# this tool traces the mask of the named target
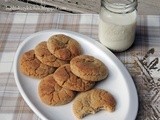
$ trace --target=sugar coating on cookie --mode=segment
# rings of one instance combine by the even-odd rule
[[[89,81],[84,80],[78,77],[71,72],[70,68],[70,64],[65,64],[67,65],[64,65],[60,67],[55,71],[53,75],[54,75],[54,78],[59,85],[65,88],[76,91],[85,91],[91,89],[95,84],[95,82]]]
[[[111,112],[115,111],[116,103],[116,102],[113,96],[108,92],[104,90],[100,89],[92,89],[92,90],[84,92],[81,92],[75,99],[73,105],[73,112],[76,117],[80,119],[88,115],[89,114],[94,114],[99,111],[101,110],[105,110]]]
[[[48,50],[58,58],[64,60],[70,60],[74,57],[81,54],[81,48],[78,42],[72,38],[63,34],[56,34],[58,35],[54,35],[49,38],[47,42],[47,44]]]
[[[46,65],[42,63],[36,58],[34,50],[30,50],[26,52],[22,54],[22,55],[19,62],[20,71],[24,74],[35,78],[42,78],[48,75],[53,73],[56,69],[56,68]]]
[[[49,51],[47,47],[47,43],[48,42],[44,41],[40,43],[35,47],[35,54],[38,59],[43,63],[50,66],[56,67],[60,67],[61,65],[69,63],[69,61],[67,61],[61,60],[57,58],[50,52]]]
[[[46,77],[41,80],[38,87],[38,93],[40,97],[40,98],[45,104],[54,106],[63,105],[68,103],[73,100],[73,99],[75,96],[75,92],[67,89],[63,88],[57,84],[58,83],[54,80],[53,75],[50,75]]]
[[[74,57],[70,62],[71,71],[77,76],[83,79],[91,81],[98,81],[102,80],[108,76],[108,70],[104,63],[102,62],[98,59],[92,56],[86,55],[81,55]]]

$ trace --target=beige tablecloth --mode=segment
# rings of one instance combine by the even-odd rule
[[[64,29],[73,31],[81,33],[86,35],[98,41],[98,14],[73,14],[39,13],[7,13],[1,12],[0,15],[0,120],[35,120],[39,119],[32,111],[25,102],[19,92],[15,83],[13,72],[13,61],[16,50],[20,43],[27,37],[33,33],[44,30],[51,29]],[[118,53],[114,53],[125,65],[132,77],[136,86],[139,98],[139,108],[137,116],[137,120],[160,120],[160,16],[138,16],[137,25],[136,38],[133,46],[128,50],[124,52]]]

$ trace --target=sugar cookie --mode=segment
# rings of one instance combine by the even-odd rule
[[[55,74],[53,74],[56,81],[59,85],[65,88],[76,91],[85,91],[91,89],[95,84],[95,82],[89,81],[84,80],[78,77],[71,72],[70,68],[70,64],[65,64],[67,65],[64,65],[58,68],[54,73]]]
[[[92,90],[80,93],[75,99],[73,105],[73,112],[76,117],[80,119],[84,117],[89,114],[94,114],[99,111],[104,109],[105,110],[111,112],[113,112],[115,110],[116,102],[113,96],[108,92],[104,90],[100,89],[92,89]]]
[[[54,79],[52,74],[46,77],[41,80],[38,87],[38,91],[40,98],[45,104],[50,105],[56,106],[59,105],[63,105],[68,103],[73,100],[73,99],[75,96],[75,92],[72,91],[67,89],[63,88],[57,84],[57,83]]]
[[[47,42],[47,44],[48,50],[58,58],[64,60],[70,60],[74,57],[81,54],[81,50],[80,46],[78,42],[72,38],[63,34],[56,34],[58,35],[54,35],[49,38]]]
[[[71,71],[77,76],[83,79],[91,81],[99,81],[107,77],[108,73],[108,70],[104,63],[102,62],[98,59],[92,56],[86,55],[81,55],[74,57],[70,62]]]

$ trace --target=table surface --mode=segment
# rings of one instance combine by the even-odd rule
[[[35,120],[40,119],[32,111],[25,102],[19,92],[16,85],[13,73],[13,61],[15,53],[17,48],[24,39],[33,33],[44,30],[51,29],[64,29],[74,31],[88,36],[98,41],[98,14],[71,14],[49,13],[9,13],[1,12],[0,15],[0,120]],[[136,120],[160,120],[160,16],[138,16],[135,42],[131,48],[124,52],[118,53],[114,53],[122,62],[126,67],[130,73],[133,79],[137,89],[139,100],[139,108]]]

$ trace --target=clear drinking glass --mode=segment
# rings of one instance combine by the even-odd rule
[[[99,17],[100,18],[99,23],[99,38],[100,42],[113,51],[117,51],[119,52],[123,51],[127,49],[133,44],[135,37],[136,22],[137,16],[137,9],[136,11],[137,5],[137,0],[102,0],[101,3],[101,9]]]

